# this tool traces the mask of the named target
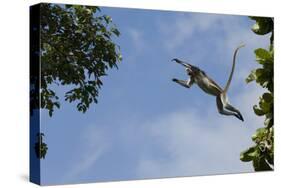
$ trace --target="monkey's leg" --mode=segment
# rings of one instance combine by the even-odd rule
[[[217,108],[219,113],[225,115],[234,115],[237,113],[230,111],[228,111],[225,107],[225,101],[221,99],[223,98],[219,95],[219,96],[216,97]]]
[[[174,78],[171,80],[179,84],[184,87],[189,88],[190,88],[194,81],[192,80],[194,79],[190,79],[186,81],[187,80],[179,80],[175,78]]]
[[[243,121],[244,121],[243,117],[239,110],[238,110],[229,103],[227,103],[225,107],[227,110],[233,111],[237,113],[235,116],[239,119]]]
[[[244,121],[242,116],[241,113],[228,103],[226,95],[224,93],[220,94],[220,95],[216,97],[217,107],[220,114],[227,115],[232,115],[236,117],[242,121]]]
[[[239,110],[238,110],[234,107],[232,106],[228,100],[227,95],[224,93],[223,92],[220,96],[223,103],[225,109],[229,111],[237,113],[235,115],[235,116],[242,121],[244,121],[243,117]]]

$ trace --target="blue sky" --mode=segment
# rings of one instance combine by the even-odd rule
[[[254,84],[246,84],[244,80],[251,70],[257,66],[253,52],[255,48],[262,47],[266,48],[268,43],[268,36],[263,37],[253,34],[250,29],[253,22],[247,16],[237,16],[209,14],[157,11],[130,9],[108,8],[101,8],[102,13],[110,15],[121,32],[121,36],[114,40],[120,45],[123,60],[119,65],[119,69],[110,70],[107,77],[102,78],[104,84],[100,92],[97,105],[92,105],[90,109],[84,114],[78,112],[73,104],[66,103],[61,100],[61,109],[55,111],[51,119],[44,110],[41,119],[41,129],[45,134],[45,140],[49,148],[46,158],[41,161],[42,184],[57,184],[152,178],[202,175],[245,172],[254,172],[250,163],[242,163],[239,159],[240,152],[252,144],[250,137],[257,128],[263,125],[263,119],[254,115],[251,108],[257,101],[263,90]],[[195,85],[189,89],[181,87],[172,82],[172,78],[186,79],[187,77],[183,67],[170,61],[175,57],[185,60],[201,68],[221,86],[225,86],[231,67],[233,51],[240,43],[245,43],[246,47],[240,50],[237,57],[237,64],[233,79],[228,95],[231,103],[243,113],[245,121],[241,122],[234,117],[223,116],[218,113],[215,102],[215,98],[204,93]],[[61,97],[65,89],[57,87],[56,91]]]

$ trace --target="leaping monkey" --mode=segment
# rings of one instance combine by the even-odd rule
[[[236,117],[242,121],[244,121],[242,114],[235,108],[229,103],[228,99],[226,94],[229,88],[233,75],[235,67],[236,57],[237,53],[239,49],[245,46],[245,45],[238,46],[235,50],[233,57],[232,69],[230,74],[226,85],[224,89],[223,89],[203,71],[197,67],[190,64],[182,61],[176,58],[172,60],[184,66],[186,70],[187,74],[191,77],[187,80],[179,80],[175,78],[171,80],[179,84],[184,87],[189,88],[195,83],[206,93],[215,96],[218,110],[219,113],[225,115],[232,115]]]

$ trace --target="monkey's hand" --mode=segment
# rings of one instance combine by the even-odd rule
[[[173,81],[184,87],[189,88],[190,88],[191,84],[193,83],[189,84],[191,83],[188,81],[183,80],[179,80],[175,78],[173,78],[172,81]]]

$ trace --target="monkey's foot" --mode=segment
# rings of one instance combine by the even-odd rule
[[[236,117],[242,121],[244,121],[243,117],[240,112],[239,114],[235,114]]]

